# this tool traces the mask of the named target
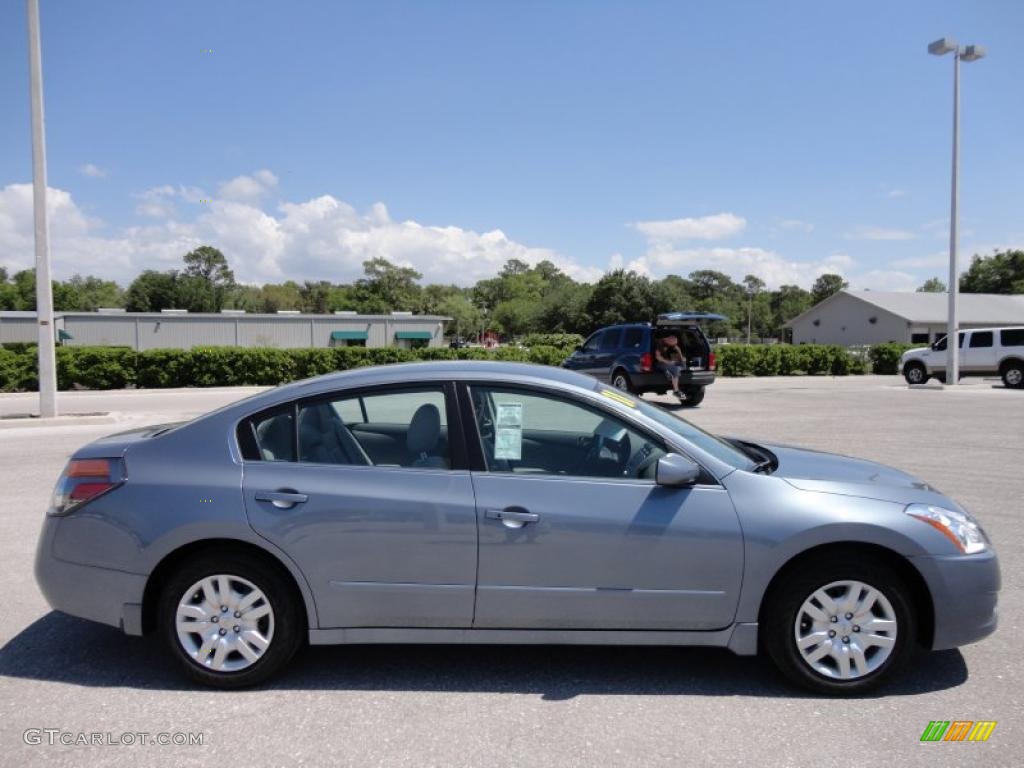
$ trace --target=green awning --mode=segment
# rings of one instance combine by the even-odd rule
[[[396,331],[395,336],[396,339],[425,340],[429,340],[433,338],[433,334],[429,331]]]
[[[58,341],[73,340],[73,336],[68,332],[62,329],[58,329]]]
[[[368,332],[364,331],[341,330],[339,331],[332,331],[331,336],[332,340],[368,340]]]

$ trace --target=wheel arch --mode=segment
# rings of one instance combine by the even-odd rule
[[[300,583],[299,578],[284,561],[272,552],[254,543],[238,539],[224,538],[211,538],[189,542],[164,555],[148,577],[144,591],[142,609],[142,632],[147,635],[157,628],[157,609],[164,584],[178,566],[190,559],[211,551],[239,553],[244,553],[259,558],[285,578],[302,610],[306,630],[317,628],[315,608],[312,598]]]
[[[1016,354],[1008,354],[1000,360],[998,370],[1000,375],[1003,375],[1010,364],[1015,363],[1024,366],[1024,358]]]
[[[793,555],[776,570],[761,596],[758,611],[758,624],[765,627],[764,612],[779,585],[790,574],[812,560],[825,557],[834,557],[842,555],[872,558],[887,565],[901,575],[910,590],[918,621],[918,642],[926,648],[931,647],[934,636],[935,612],[931,593],[923,576],[909,559],[895,551],[879,544],[856,541],[842,541],[821,544],[801,551]]]

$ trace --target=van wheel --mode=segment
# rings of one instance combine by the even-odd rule
[[[1004,384],[1007,388],[1024,388],[1024,364],[1019,361],[1010,361],[1004,365],[1001,376]]]
[[[912,385],[923,384],[928,381],[929,376],[924,366],[921,363],[913,362],[907,364],[904,370],[904,377],[908,384]]]
[[[613,374],[611,380],[612,386],[622,391],[632,393],[632,386],[629,378],[625,371],[621,369],[616,369]]]
[[[184,563],[165,585],[158,603],[160,634],[186,675],[197,682],[218,688],[235,689],[259,683],[282,670],[302,643],[302,622],[293,592],[284,576],[261,560],[245,553],[206,553]]]
[[[694,407],[700,404],[703,400],[705,396],[705,387],[691,387],[684,390],[684,399],[681,404],[688,407]]]

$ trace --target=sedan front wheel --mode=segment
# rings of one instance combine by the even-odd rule
[[[815,560],[815,567],[800,567],[774,589],[764,612],[765,646],[778,667],[790,680],[818,692],[834,694],[860,693],[874,687],[899,669],[913,652],[917,630],[916,619],[909,590],[898,573],[882,563],[851,560]]]

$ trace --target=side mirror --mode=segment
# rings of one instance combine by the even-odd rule
[[[679,454],[669,453],[659,459],[656,466],[655,483],[661,486],[670,487],[682,487],[694,485],[702,475],[700,466],[688,458]]]

